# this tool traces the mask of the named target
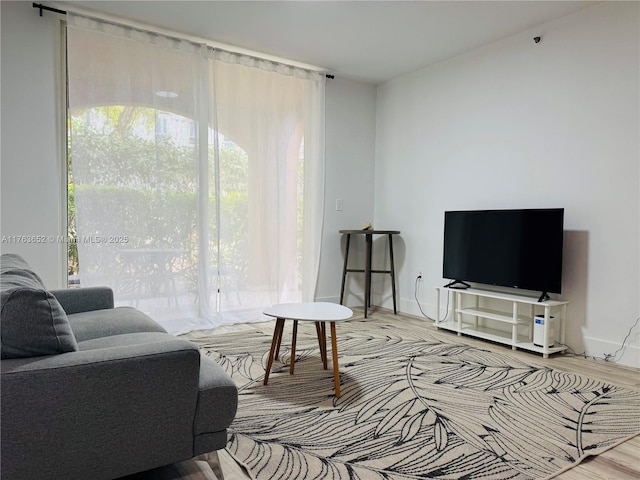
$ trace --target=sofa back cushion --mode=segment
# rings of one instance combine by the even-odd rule
[[[41,279],[19,255],[5,254],[0,257],[0,329],[1,333],[0,350],[2,359],[56,354],[78,350],[78,346],[72,331],[66,314],[54,296],[46,290]]]

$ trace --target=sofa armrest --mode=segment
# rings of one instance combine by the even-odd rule
[[[112,478],[193,457],[193,421],[197,404],[200,357],[197,347],[191,343],[167,335],[167,340],[141,344],[110,347],[48,356],[4,360],[1,364],[1,441],[3,474],[10,478],[94,478]]]
[[[49,290],[56,298],[67,315],[77,313],[97,310],[114,308],[114,298],[112,289],[108,287],[86,287],[82,288],[62,289]]]

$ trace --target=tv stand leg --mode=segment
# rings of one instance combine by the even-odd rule
[[[444,288],[465,289],[470,288],[470,284],[460,280],[453,280],[444,286]]]
[[[543,291],[540,296],[538,300],[538,303],[544,302],[550,300],[550,295],[549,297],[548,293]]]

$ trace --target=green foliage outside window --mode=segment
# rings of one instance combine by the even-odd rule
[[[82,199],[82,233],[92,235],[128,235],[129,241],[125,248],[179,248],[184,250],[185,272],[197,262],[198,248],[197,212],[198,168],[194,153],[197,143],[196,139],[183,135],[177,139],[168,132],[157,132],[157,115],[167,115],[181,128],[189,128],[189,119],[143,107],[112,106],[94,108],[74,113],[70,121],[69,152],[68,215],[68,275],[78,274],[79,264],[76,230],[75,199]],[[246,250],[247,240],[246,220],[248,212],[248,161],[246,153],[230,142],[225,142],[220,150],[220,170],[224,172],[220,187],[220,208],[230,227],[224,229],[219,252],[224,264],[233,266],[242,279],[247,268]],[[210,221],[208,227],[211,257],[217,257],[217,242],[216,221]],[[216,198],[211,178],[208,201],[210,219],[216,210]],[[114,231],[104,232],[102,219],[106,213],[110,216],[109,227]],[[83,160],[81,167],[72,163],[71,152]],[[209,151],[209,158],[214,159],[213,151]],[[116,244],[104,248],[118,248]]]

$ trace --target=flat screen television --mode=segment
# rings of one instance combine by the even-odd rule
[[[469,282],[530,290],[541,291],[540,301],[548,299],[547,292],[561,293],[563,245],[563,230],[564,208],[546,209],[445,211],[444,233],[443,277],[452,280],[447,286],[462,288],[468,287]]]

